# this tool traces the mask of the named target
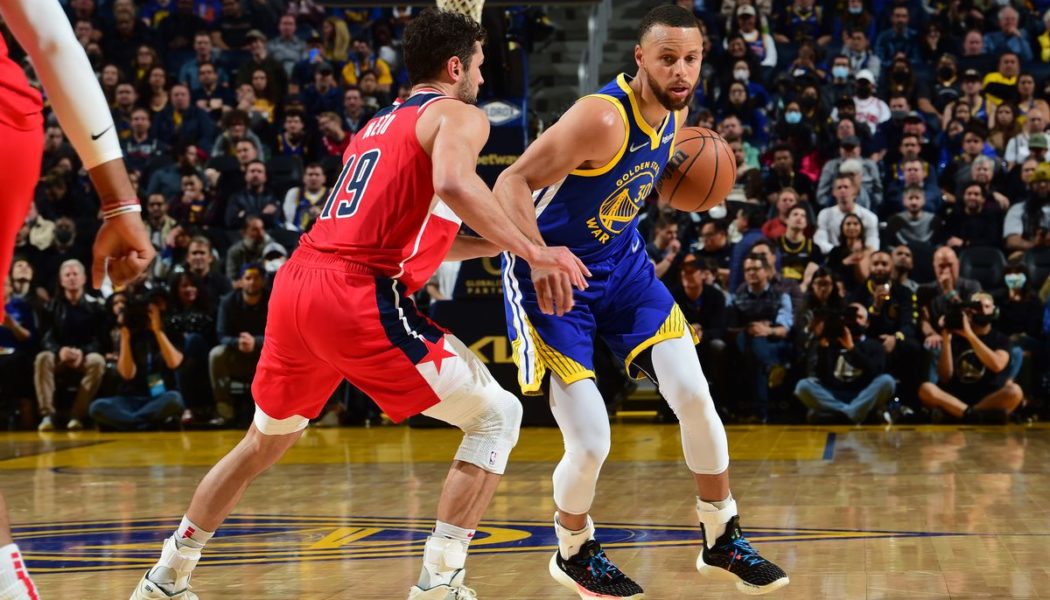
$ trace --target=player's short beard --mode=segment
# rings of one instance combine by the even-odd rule
[[[477,90],[471,89],[475,87],[468,74],[459,82],[455,85],[454,90],[456,98],[467,104],[477,104]]]
[[[684,109],[689,106],[696,88],[696,84],[693,85],[689,92],[682,101],[676,101],[662,88],[658,84],[646,70],[645,75],[649,86],[659,103],[666,109],[670,111],[679,111]]]

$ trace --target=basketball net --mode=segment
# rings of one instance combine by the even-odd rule
[[[475,21],[481,23],[482,11],[485,0],[435,0],[439,9],[468,15]]]

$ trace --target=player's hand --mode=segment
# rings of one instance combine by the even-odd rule
[[[574,304],[573,285],[567,273],[551,268],[532,268],[532,275],[533,285],[536,292],[539,308],[544,314],[562,316],[573,309]]]
[[[98,232],[93,248],[92,286],[98,289],[107,273],[106,259],[109,259],[108,274],[115,287],[124,286],[138,278],[149,265],[155,256],[155,251],[148,237],[143,221],[138,213],[128,213],[106,220]]]
[[[581,290],[588,288],[586,278],[591,276],[590,272],[581,260],[577,257],[566,247],[538,247],[532,257],[527,261],[533,271],[547,269],[561,272],[568,276],[570,284]]]

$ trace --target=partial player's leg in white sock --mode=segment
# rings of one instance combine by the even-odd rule
[[[418,588],[425,590],[442,585],[449,585],[457,573],[464,568],[466,556],[469,548],[469,544],[475,534],[475,530],[462,528],[441,521],[437,521],[432,534],[427,540],[424,553],[424,563],[419,579]]]
[[[17,544],[12,543],[0,548],[0,600],[39,600],[39,595],[35,586],[29,575]]]

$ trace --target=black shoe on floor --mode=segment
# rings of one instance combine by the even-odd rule
[[[734,516],[727,525],[725,533],[717,539],[713,547],[708,548],[705,540],[702,551],[697,560],[697,568],[702,575],[715,577],[728,581],[735,582],[738,590],[749,595],[762,595],[784,587],[789,583],[789,578],[781,568],[761,556],[744,537],[739,525],[739,516]]]
[[[557,582],[574,591],[582,598],[618,598],[637,600],[644,598],[644,591],[640,586],[628,577],[607,558],[599,543],[595,540],[588,540],[576,555],[567,560],[562,559],[560,552],[556,551],[549,564],[550,574]]]

